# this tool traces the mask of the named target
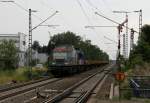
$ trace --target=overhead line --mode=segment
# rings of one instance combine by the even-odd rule
[[[104,37],[104,38],[117,44],[118,42],[115,41],[105,36]]]
[[[90,22],[90,20],[83,7],[79,0],[76,0],[80,7],[83,13],[89,24],[93,24]],[[93,31],[97,34],[97,33],[94,29]]]
[[[83,13],[87,19],[90,24],[91,24],[90,20],[85,11],[82,5],[79,0],[76,0],[80,7]]]
[[[11,2],[13,3],[17,6],[23,10],[27,12],[29,12],[29,11],[19,4],[15,2]],[[42,19],[36,15],[34,14],[32,14],[32,15],[41,21],[43,21],[43,19]]]
[[[110,21],[119,25],[120,25],[120,23],[115,21],[116,20],[113,20],[100,14],[97,12],[94,13]],[[127,29],[131,30],[132,29],[124,25],[121,26],[128,28]],[[134,32],[138,33],[140,32],[138,32],[134,30]]]
[[[89,28],[92,27],[90,28],[95,27],[118,27],[116,26],[85,26],[85,28]]]
[[[102,15],[97,12],[94,13],[112,22],[116,24],[121,24],[111,19],[109,19],[109,18]]]
[[[58,14],[58,11],[57,11],[51,15],[43,21],[33,28],[32,30],[36,29],[38,27],[49,19],[53,17],[57,12]]]
[[[79,0],[76,0],[78,3],[82,11],[88,22],[88,23],[92,25],[92,22],[91,24],[90,19],[86,13],[82,5]],[[95,34],[99,37],[98,33],[96,32],[94,28],[92,29]]]

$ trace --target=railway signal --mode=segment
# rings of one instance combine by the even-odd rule
[[[131,36],[130,37],[131,41],[130,39],[131,43],[130,46],[130,50],[133,50],[134,40],[134,31],[135,30],[131,29]]]
[[[115,74],[115,79],[119,82],[120,82],[124,81],[125,77],[125,76],[124,72],[118,72],[116,73]]]
[[[125,42],[125,58],[128,58],[128,13],[132,13],[131,12],[123,11],[113,11],[113,13],[125,13],[126,15],[126,22],[125,20],[126,25],[126,29]]]

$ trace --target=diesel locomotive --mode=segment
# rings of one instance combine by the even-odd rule
[[[79,50],[75,49],[73,45],[60,45],[62,46],[58,46],[53,49],[52,58],[53,59],[49,60],[49,71],[55,76],[62,76],[71,75],[77,73],[84,72],[82,71],[88,70],[94,67],[100,66],[108,63],[109,62],[95,61],[87,61],[85,58],[85,56],[82,50]]]

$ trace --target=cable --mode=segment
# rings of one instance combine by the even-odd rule
[[[92,24],[89,19],[89,18],[83,8],[80,2],[77,0],[78,4],[79,4],[81,9],[88,21],[91,26]],[[99,36],[99,35],[95,30],[93,27],[92,29],[95,34],[97,34],[98,38]],[[89,1],[88,1],[91,6],[93,4]]]
[[[92,4],[90,0],[85,0],[91,7],[95,9],[95,10],[92,11],[98,10],[96,11],[99,11],[100,12],[101,10],[96,7],[94,7],[96,6]],[[104,14],[102,12],[100,13],[102,14]]]
[[[90,24],[91,24],[90,20],[86,13],[79,0],[76,0],[80,7],[84,15]]]
[[[27,12],[29,12],[29,11],[19,4],[15,2],[13,2],[16,6]],[[32,15],[41,21],[43,21],[43,19],[42,19],[36,15],[34,14],[32,14]]]
[[[119,43],[105,36],[104,37],[104,38],[117,44]]]
[[[94,13],[110,21],[119,25],[121,24],[117,22],[116,21],[102,15],[97,12]],[[131,28],[127,27],[124,25],[121,26],[128,28],[127,29],[131,30]],[[138,32],[134,30],[134,32],[138,33],[140,32]]]
[[[34,30],[35,29],[45,22],[49,19],[53,17],[57,12],[58,14],[58,11],[57,11],[51,15],[43,21],[33,28],[31,29]]]
[[[95,11],[95,10],[103,15],[104,15],[101,11],[101,10],[96,7],[92,4],[90,0],[86,0],[86,1],[89,5],[90,6],[94,8],[96,10],[91,9],[93,10],[94,13]],[[117,17],[114,15],[115,14],[111,12],[113,11],[111,9],[109,15],[110,13],[113,14],[113,16],[115,16],[116,19]],[[105,0],[103,0],[103,1],[104,1]]]
[[[79,1],[80,0],[77,0],[78,3],[83,13],[87,20],[90,25],[92,25],[92,24],[89,18],[84,9],[82,5]],[[97,32],[96,32],[94,28],[92,28],[93,31],[96,35],[97,33],[98,38],[99,36]]]

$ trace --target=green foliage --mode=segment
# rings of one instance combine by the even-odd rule
[[[38,41],[34,41],[32,45],[32,49],[35,50],[39,50],[41,47]]]
[[[135,48],[131,51],[129,60],[132,67],[133,66],[134,66],[138,64],[139,65],[141,65],[145,62],[150,62],[150,54],[149,56],[150,50],[150,25],[145,25],[142,27],[142,31],[140,35],[139,34],[138,44],[133,47]]]
[[[84,53],[86,57],[87,60],[109,60],[109,56],[104,52],[101,50],[100,49],[98,46],[94,45],[92,45],[90,40],[87,40],[83,41],[81,37],[76,35],[76,34],[73,33],[68,31],[68,32],[59,33],[59,34],[53,36],[49,42],[48,47],[48,54],[51,55],[52,51],[55,46],[61,45],[65,45],[67,44],[72,45],[77,49],[81,49]]]
[[[45,68],[38,69],[36,68],[32,68],[32,71],[29,70],[29,68],[17,68],[19,69],[11,70],[0,70],[0,84],[9,83],[13,81],[11,80],[14,80],[18,82],[23,82],[31,80],[31,73],[32,75],[32,79],[38,79],[42,77],[40,76],[43,76],[47,71],[47,69]],[[50,73],[49,75],[52,77]]]
[[[81,37],[80,36],[76,36],[74,33],[67,31],[69,32],[60,33],[56,35],[55,35],[52,37],[51,42],[52,42],[56,45],[54,46],[57,46],[61,44],[64,45],[62,44],[66,44],[75,45],[73,46],[78,47],[80,43],[81,39]]]
[[[132,92],[128,90],[129,91],[122,91],[122,95],[121,93],[122,96],[122,99],[131,100],[132,96]]]
[[[15,42],[12,40],[6,41],[8,40],[3,40],[0,44],[0,65],[2,69],[13,69],[17,67],[18,59],[18,53],[17,55],[18,50],[15,45]]]
[[[38,53],[47,53],[47,46],[43,45],[42,47],[39,43],[39,41],[34,41],[32,47],[32,49],[38,51]]]
[[[13,80],[16,80],[18,82],[26,81],[29,80],[27,76],[23,74],[25,73],[24,72],[27,70],[24,68],[19,68],[21,69],[11,70],[6,69],[8,70],[0,70],[0,84],[6,83],[10,82],[9,83]]]

